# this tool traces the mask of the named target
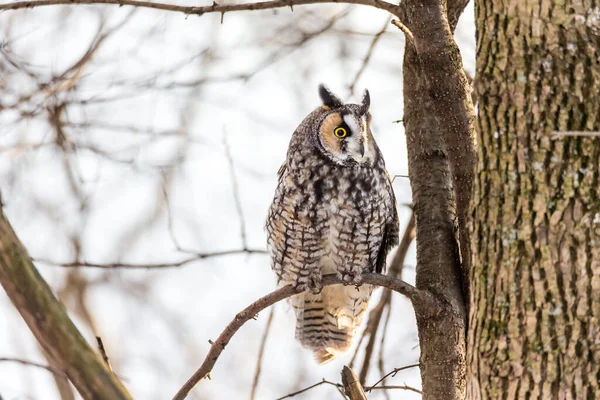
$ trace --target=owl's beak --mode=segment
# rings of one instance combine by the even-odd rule
[[[361,139],[359,143],[359,150],[362,158],[363,156],[364,158],[365,148],[364,141],[361,137]]]

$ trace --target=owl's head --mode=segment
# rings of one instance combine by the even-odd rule
[[[377,154],[376,146],[370,128],[370,116],[369,112],[370,100],[369,92],[365,89],[361,104],[345,104],[324,85],[319,85],[319,93],[323,104],[317,111],[319,124],[316,133],[316,145],[326,156],[337,164],[349,166],[356,165],[373,165]]]

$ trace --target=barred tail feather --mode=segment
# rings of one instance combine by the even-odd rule
[[[351,346],[354,336],[361,323],[373,289],[371,285],[363,285],[357,289],[353,286],[329,286],[324,288],[320,294],[302,293],[292,297],[291,301],[296,313],[296,339],[305,347],[314,351],[316,362],[323,364],[348,351]]]

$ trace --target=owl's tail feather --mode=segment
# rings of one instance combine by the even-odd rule
[[[320,294],[302,293],[292,297],[291,302],[295,310],[297,319],[296,326],[296,339],[305,347],[313,350],[317,362],[323,364],[348,351],[351,346],[355,333],[361,323],[373,289],[371,285],[364,285],[357,289],[353,286],[329,286],[324,288]]]

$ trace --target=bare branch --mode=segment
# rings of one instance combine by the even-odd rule
[[[225,14],[227,12],[242,11],[265,10],[269,9],[290,7],[300,5],[329,3],[346,4],[353,4],[370,6],[387,11],[393,14],[397,12],[398,6],[394,4],[379,0],[276,0],[252,3],[232,4],[220,5],[215,2],[209,6],[183,6],[163,3],[134,0],[37,0],[35,1],[22,1],[5,4],[0,4],[0,11],[5,10],[11,10],[26,9],[44,6],[57,5],[70,5],[79,4],[83,5],[98,4],[103,4],[121,6],[129,6],[154,9],[166,11],[179,12],[188,15],[196,15],[200,16],[204,14],[215,13]]]
[[[236,209],[238,216],[240,220],[240,233],[243,247],[247,249],[247,240],[245,223],[238,185],[233,158],[229,144],[226,130],[224,130],[223,135],[223,142],[225,149],[226,158],[227,158],[230,170],[230,178],[232,183],[232,187]]]
[[[277,400],[281,400],[293,397],[299,394],[301,394],[321,385],[326,384],[331,385],[335,387],[340,391],[344,387],[340,384],[328,381],[324,379],[322,381],[295,392],[289,394],[282,397],[275,399]],[[342,394],[344,399],[346,399],[345,395]]]
[[[359,375],[361,384],[364,384],[369,370],[377,334],[384,311],[391,306],[391,291],[386,289],[382,295],[377,305],[370,311],[367,327],[363,333],[363,337],[368,334],[369,339],[365,348],[365,353],[361,369]],[[415,232],[416,224],[414,213],[412,213],[402,238],[400,244],[395,253],[387,273],[389,276],[401,278],[405,259],[411,244],[415,237]]]
[[[387,374],[382,377],[381,379],[371,386],[364,389],[368,392],[376,388],[376,386],[390,376],[394,376],[399,372],[408,369],[418,367],[421,365],[419,364],[411,364],[413,365],[409,365],[402,367],[396,368]]]
[[[206,253],[197,253],[193,256],[176,262],[151,264],[115,263],[94,263],[82,261],[62,262],[58,262],[40,258],[32,258],[32,261],[60,267],[73,267],[77,268],[82,267],[86,267],[106,269],[124,268],[131,269],[158,269],[179,267],[192,262],[208,258],[234,255],[239,254],[267,254],[267,250],[249,249],[241,249],[237,250],[231,250]]]
[[[235,316],[218,338],[212,345],[202,365],[182,387],[172,400],[183,400],[199,381],[207,377],[210,373],[220,355],[233,336],[244,324],[266,308],[299,292],[299,290],[290,285],[286,285],[263,297],[253,303]],[[417,303],[435,314],[439,311],[439,305],[429,292],[422,291],[403,281],[389,276],[372,273],[366,273],[362,275],[363,283],[385,287],[404,295],[410,299],[413,304]],[[323,287],[343,283],[334,273],[323,277]]]
[[[391,23],[398,28],[403,32],[410,43],[414,46],[415,46],[415,42],[413,34],[411,30],[399,20],[392,20]]]
[[[6,357],[0,357],[0,362],[12,362],[44,369],[50,372],[55,375],[62,377],[67,377],[65,373],[58,369],[51,366],[38,363],[18,358]]]
[[[256,369],[254,378],[250,398],[252,400],[254,400],[256,394],[262,367],[262,361],[267,340],[273,318],[275,308],[272,308],[270,312],[263,336],[262,338],[257,361]]]
[[[391,311],[392,305],[391,300],[387,308],[387,312],[383,326],[382,331],[379,349],[378,358],[378,369],[380,374],[383,375],[385,370],[384,363],[384,355],[386,334],[390,319],[391,319]],[[384,395],[387,400],[390,400],[388,393],[384,390]],[[383,383],[385,385],[385,377]]]
[[[368,390],[376,390],[381,389],[385,390],[392,389],[400,389],[412,391],[420,394],[424,393],[420,390],[407,385],[398,385],[394,386],[383,386],[375,387]]]
[[[296,395],[304,393],[316,387],[326,384],[336,387],[340,391],[345,388],[347,394],[352,389],[347,389],[346,386],[360,384],[356,378],[356,376],[349,368],[345,366],[342,373],[342,379],[344,379],[344,371],[349,370],[355,378],[347,381],[348,385],[333,382],[323,379],[322,381],[297,391],[276,399],[277,400],[282,400],[296,396]],[[394,375],[400,371],[419,366],[419,364],[416,364],[394,369],[374,385],[363,390],[368,391],[380,389],[401,389],[413,391],[419,393],[422,391],[406,385],[400,386],[375,386],[391,375]],[[349,394],[350,399],[367,399],[363,392],[363,397],[353,397]],[[343,399],[346,399],[346,395],[342,392]],[[362,387],[360,389],[362,392]]]

